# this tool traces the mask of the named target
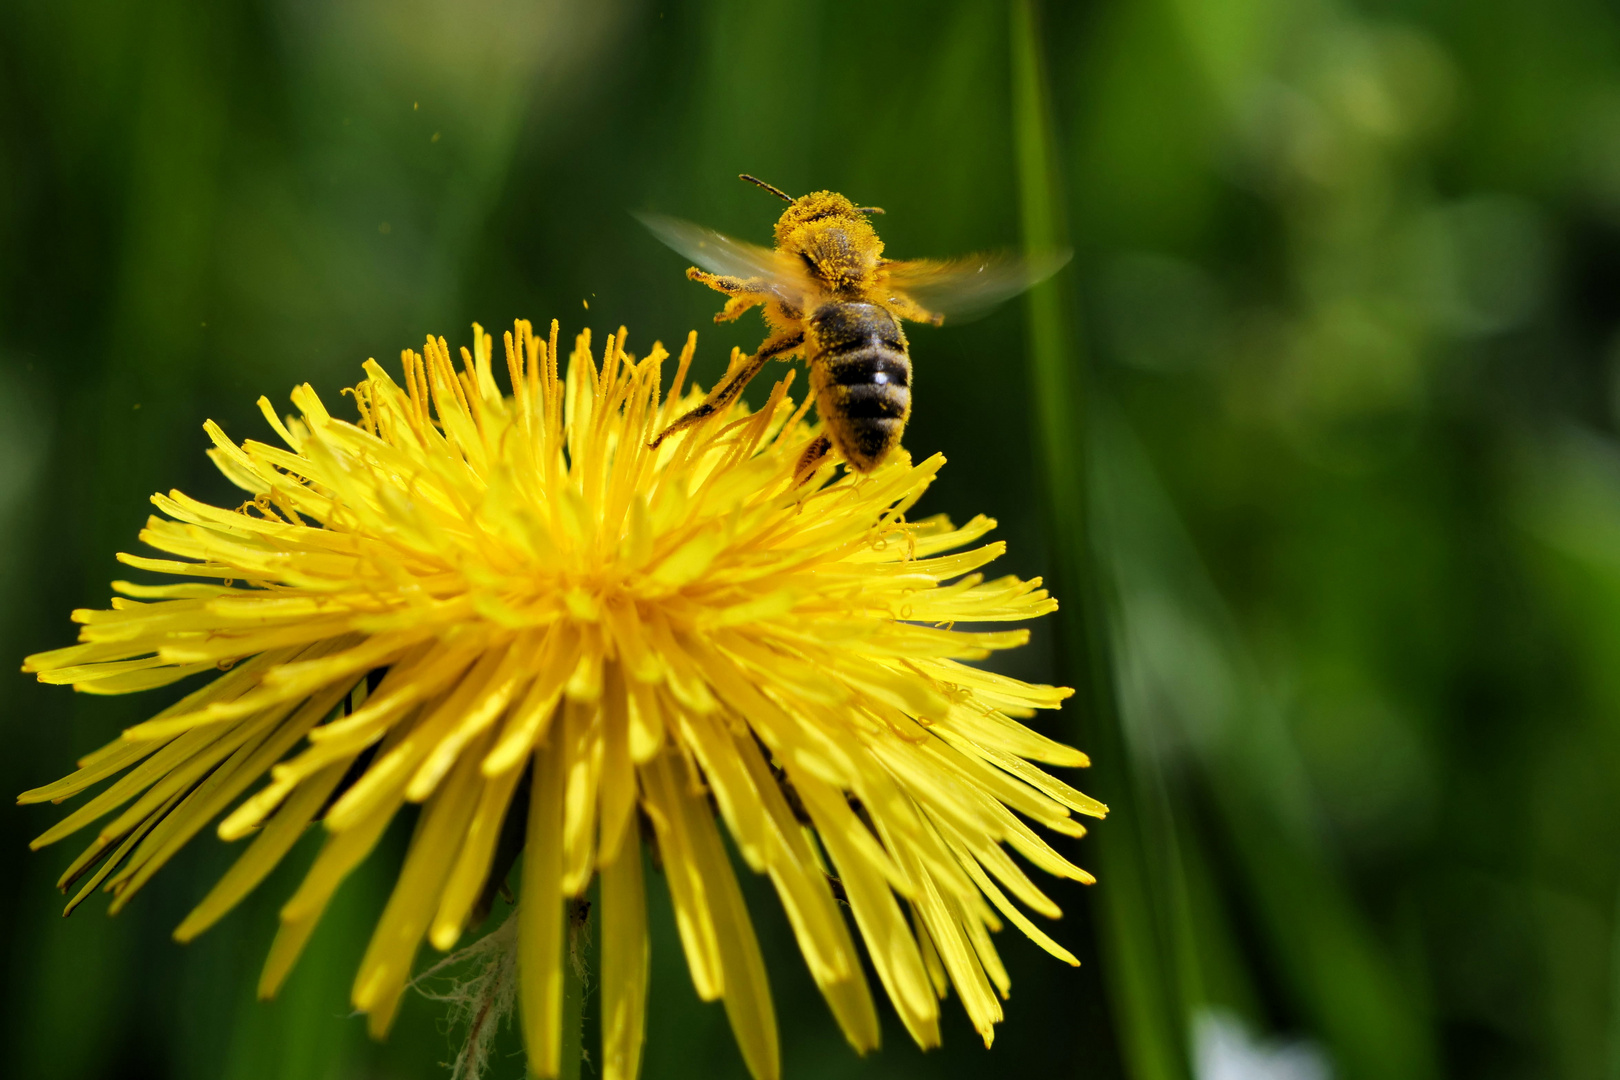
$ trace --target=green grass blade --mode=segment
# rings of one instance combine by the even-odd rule
[[[1040,285],[1029,294],[1029,331],[1038,442],[1056,573],[1065,602],[1060,621],[1069,678],[1077,682],[1080,740],[1097,763],[1088,785],[1112,805],[1112,819],[1098,830],[1097,853],[1100,880],[1095,898],[1100,924],[1099,948],[1127,1071],[1134,1080],[1172,1080],[1188,1075],[1184,1039],[1186,1020],[1175,978],[1175,922],[1158,915],[1166,891],[1152,888],[1154,853],[1170,858],[1171,846],[1151,844],[1152,828],[1132,773],[1118,713],[1086,483],[1086,385],[1084,359],[1060,279]],[[1044,77],[1036,13],[1028,0],[1015,0],[1011,7],[1012,103],[1024,243],[1031,253],[1057,251],[1067,246],[1049,102]]]

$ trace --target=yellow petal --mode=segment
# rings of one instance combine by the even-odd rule
[[[557,1077],[559,1069],[563,940],[562,853],[563,756],[556,748],[543,748],[534,752],[533,778],[519,909],[519,957],[521,1021],[531,1070],[541,1078]]]
[[[650,957],[642,876],[642,854],[639,842],[623,843],[614,859],[601,868],[602,937],[601,945],[603,1080],[637,1080],[645,1031],[645,1013]]]

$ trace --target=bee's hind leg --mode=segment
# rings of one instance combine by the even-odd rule
[[[831,449],[831,443],[827,436],[819,435],[808,444],[798,460],[794,472],[794,486],[798,487],[807,482],[824,460]]]
[[[705,401],[674,421],[649,443],[649,448],[656,449],[669,437],[694,425],[732,404],[769,360],[790,353],[803,343],[802,332],[769,339],[734,374],[715,389]]]

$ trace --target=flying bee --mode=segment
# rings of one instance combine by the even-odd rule
[[[1068,261],[1067,251],[1029,260],[1010,255],[977,255],[949,261],[884,259],[884,246],[868,218],[882,209],[858,206],[841,194],[822,190],[796,199],[746,173],[740,177],[790,203],[775,225],[775,250],[743,242],[695,224],[657,215],[637,215],[664,243],[696,263],[686,274],[729,297],[714,321],[732,321],[759,305],[770,332],[762,345],[700,404],[657,435],[652,447],[733,403],[768,360],[804,358],[809,363],[812,394],[833,446],[856,471],[870,473],[898,444],[911,411],[912,366],[902,320],[935,324],[986,309],[1047,278]],[[830,447],[825,435],[808,448],[798,468],[801,474],[814,466]]]

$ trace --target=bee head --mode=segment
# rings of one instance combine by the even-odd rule
[[[867,218],[868,208],[859,208],[841,194],[829,191],[818,191],[796,199],[780,217],[775,227],[775,237],[777,246],[790,249],[804,247],[812,236],[832,227],[842,231],[850,241],[861,247],[875,246],[881,251],[881,243]]]

